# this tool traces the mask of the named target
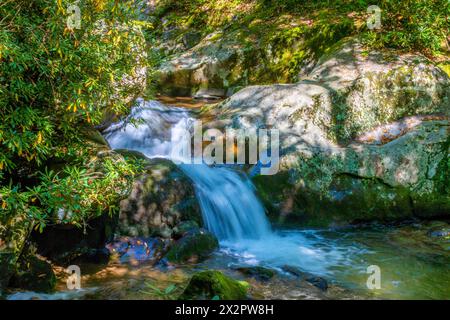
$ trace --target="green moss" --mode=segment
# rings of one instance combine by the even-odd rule
[[[441,69],[450,77],[450,62],[446,62],[448,63],[444,63],[438,64],[438,67]]]
[[[210,233],[204,230],[199,229],[194,231],[189,232],[182,238],[172,245],[165,257],[170,261],[175,263],[192,262],[197,262],[206,259],[218,246],[218,240]]]
[[[179,298],[181,300],[210,300],[217,297],[222,300],[241,300],[246,299],[247,289],[247,284],[243,282],[239,282],[228,277],[219,271],[212,270],[210,271],[206,271],[200,272],[194,275],[183,293]]]

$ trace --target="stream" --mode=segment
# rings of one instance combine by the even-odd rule
[[[152,239],[139,239],[133,249],[105,266],[90,265],[83,267],[83,289],[76,291],[67,291],[62,280],[57,293],[49,295],[26,292],[18,292],[11,295],[9,299],[27,299],[35,297],[43,299],[129,299],[162,298],[160,293],[146,291],[146,282],[154,280],[155,286],[163,287],[172,284],[182,286],[193,272],[204,269],[218,269],[234,277],[249,282],[251,286],[250,293],[253,298],[268,299],[365,299],[369,298],[406,299],[450,299],[450,237],[434,238],[429,235],[429,229],[438,226],[449,226],[448,221],[411,221],[390,225],[371,224],[339,229],[282,229],[271,226],[251,182],[238,166],[208,166],[204,164],[180,164],[179,166],[193,182],[202,213],[205,227],[219,239],[220,249],[209,259],[197,265],[180,267],[164,266],[156,267],[146,263],[142,244]],[[189,129],[195,119],[190,109],[164,105],[158,101],[140,101],[127,119],[112,125],[104,134],[113,149],[125,149],[138,151],[150,158],[170,158],[173,144],[180,140],[171,136]],[[243,266],[263,266],[277,271],[277,275],[268,281],[259,281],[239,273],[235,268]],[[326,279],[330,288],[324,292],[296,277],[292,270]],[[367,268],[373,265],[379,266],[381,274],[381,288],[370,290],[366,284],[369,275]]]

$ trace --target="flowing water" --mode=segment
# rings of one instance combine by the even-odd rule
[[[203,164],[180,164],[181,168],[193,181],[201,208],[205,225],[220,240],[221,248],[216,257],[220,264],[261,265],[282,270],[288,266],[324,277],[367,296],[366,282],[369,275],[366,272],[368,265],[379,265],[382,273],[382,289],[369,292],[369,296],[393,298],[450,298],[450,259],[448,238],[437,244],[423,237],[424,231],[421,225],[409,233],[400,228],[374,227],[341,231],[333,230],[272,230],[252,185],[245,175],[234,168],[221,166],[210,167]],[[167,107],[156,101],[146,102],[141,101],[139,106],[134,109],[130,117],[110,128],[105,137],[113,148],[138,150],[148,157],[161,157],[170,158],[170,148],[182,139],[176,135],[190,128],[193,120],[185,109],[176,107]],[[407,237],[412,235],[421,240],[416,243]],[[136,125],[131,124],[131,119],[138,120]],[[171,141],[172,134],[176,137]]]
[[[370,225],[338,230],[307,230],[301,229],[285,230],[273,229],[270,225],[252,184],[245,174],[230,166],[207,166],[203,164],[179,164],[180,167],[193,182],[201,208],[205,227],[217,236],[220,242],[220,248],[211,258],[194,268],[215,268],[231,274],[236,266],[265,266],[279,271],[280,276],[264,285],[253,283],[254,297],[284,299],[333,298],[450,299],[450,237],[431,238],[427,233],[430,228],[438,226],[446,228],[450,227],[449,222],[411,222],[393,226]],[[137,150],[150,158],[160,157],[170,158],[172,147],[183,140],[180,135],[192,126],[193,119],[187,109],[167,106],[155,101],[140,101],[138,106],[133,109],[129,117],[111,126],[104,134],[113,149]],[[149,267],[141,267],[131,270],[121,264],[94,273],[85,280],[88,286],[100,289],[100,298],[144,298],[140,283],[156,277],[159,283],[169,283],[174,271],[159,271]],[[326,294],[313,291],[286,272],[289,268],[326,278],[332,285]],[[381,271],[381,289],[369,290],[366,285],[368,277],[367,266],[378,265]],[[76,299],[80,296],[89,297],[89,289],[75,293],[61,291],[54,295],[41,295],[40,299]],[[136,252],[131,251],[122,256],[123,264],[143,257],[147,246],[136,246]],[[15,293],[10,299],[25,299],[37,296],[33,293]],[[175,274],[175,283],[186,276]]]

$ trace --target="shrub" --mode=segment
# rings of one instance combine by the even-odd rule
[[[127,75],[132,75],[138,60],[143,63],[137,47],[143,44],[141,27],[148,25],[138,21],[134,1],[84,0],[78,2],[81,10],[81,28],[72,28],[66,23],[72,14],[67,8],[74,1],[64,0],[15,0],[0,2],[0,129],[0,248],[18,252],[32,228],[43,229],[59,210],[72,213],[62,222],[82,225],[93,216],[106,211],[115,212],[117,200],[122,194],[117,189],[126,190],[126,183],[137,167],[135,162],[104,160],[100,173],[91,167],[92,151],[87,145],[81,127],[92,127],[101,122],[105,114],[121,114],[127,111],[128,103],[127,97],[141,92],[130,92],[134,87],[122,85]],[[58,162],[63,166],[57,170],[49,169]]]

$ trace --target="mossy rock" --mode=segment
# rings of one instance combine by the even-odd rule
[[[141,237],[146,237],[157,236],[167,238],[172,238],[173,234],[173,229],[182,221],[191,220],[196,222],[200,227],[202,223],[201,210],[195,195],[195,191],[192,182],[189,177],[171,161],[166,159],[150,159],[147,167],[138,178],[134,181],[129,196],[120,202],[119,227],[119,233],[124,236]],[[131,154],[127,156],[135,156]]]
[[[190,220],[186,221],[183,221],[178,224],[177,225],[173,230],[173,237],[176,239],[178,239],[182,237],[188,233],[188,232],[193,231],[199,228],[199,226],[197,222]]]
[[[151,160],[142,153],[138,151],[125,149],[116,149],[115,152],[121,155],[126,159],[135,160],[141,160],[151,162]]]
[[[218,248],[218,241],[214,235],[207,231],[202,229],[199,229],[190,231],[179,240],[173,244],[169,251],[165,257],[171,262],[179,263],[188,262],[198,262],[208,258],[215,249]]]
[[[274,277],[276,273],[272,270],[267,268],[257,266],[255,267],[241,267],[237,269],[237,270],[245,275],[249,276],[261,281],[267,281]]]
[[[188,285],[181,296],[178,298],[181,300],[210,300],[217,297],[221,300],[242,300],[247,298],[247,287],[246,283],[237,281],[226,276],[219,271],[211,270],[203,271],[196,274],[192,277]]]
[[[22,262],[17,273],[14,275],[12,277],[9,284],[11,287],[23,289],[38,292],[42,292],[49,293],[54,291],[56,284],[56,277],[50,264],[50,263],[35,256],[26,257],[26,261]]]

